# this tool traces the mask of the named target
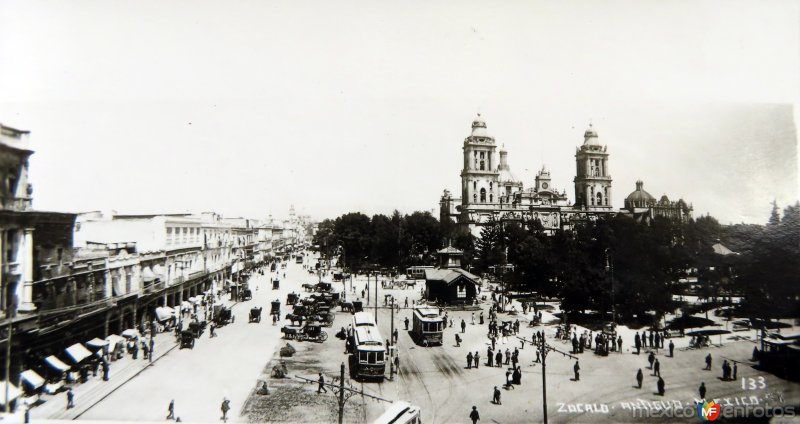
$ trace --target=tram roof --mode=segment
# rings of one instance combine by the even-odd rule
[[[419,315],[421,318],[430,319],[439,319],[439,314],[438,309],[432,308],[416,308],[415,313]]]
[[[356,327],[365,326],[375,326],[375,320],[372,314],[367,312],[358,312],[354,314],[353,319],[354,324]]]
[[[383,349],[384,340],[381,335],[377,327],[360,327],[355,329],[355,340],[357,346],[370,345],[377,346]]]

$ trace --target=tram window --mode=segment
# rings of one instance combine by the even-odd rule
[[[359,354],[359,358],[360,362],[367,362],[368,358],[368,352],[360,352]]]
[[[384,352],[377,352],[377,362],[380,363],[384,362]]]

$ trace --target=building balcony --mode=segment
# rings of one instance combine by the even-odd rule
[[[10,263],[5,263],[3,267],[3,273],[9,275],[14,275],[18,276],[22,274],[22,269],[19,263],[17,262],[8,262]]]
[[[5,210],[21,212],[30,210],[32,207],[32,199],[30,198],[19,197],[1,196],[0,199],[0,209]]]

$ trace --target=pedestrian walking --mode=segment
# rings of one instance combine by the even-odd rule
[[[227,413],[230,409],[230,401],[226,398],[224,398],[221,405],[222,416],[222,420],[225,422],[227,421]]]
[[[479,315],[479,324],[482,325],[484,324],[484,314],[482,310]]]
[[[487,366],[491,367],[495,366],[493,364],[493,353],[491,349],[489,348],[487,348]]]
[[[580,368],[578,360],[576,360],[576,361],[573,368],[574,370],[575,381],[579,381],[579,374]]]
[[[705,359],[706,367],[703,369],[707,370],[711,370],[712,362],[712,358],[710,352],[706,357]]]
[[[732,380],[737,380],[738,367],[737,362],[734,362],[733,369],[733,375]]]
[[[706,396],[706,388],[704,382],[701,382],[701,384],[698,390],[699,391],[700,399],[705,400]]]
[[[325,387],[325,380],[323,375],[321,372],[317,375],[319,376],[318,381],[318,389],[317,393],[319,393],[323,392],[327,393],[327,389]]]
[[[169,403],[168,410],[168,414],[166,418],[167,419],[173,419],[175,418],[174,411],[174,399]]]
[[[465,321],[462,319],[461,321],[461,325],[462,333],[465,333],[466,325]]]
[[[467,369],[471,369],[472,367],[472,363],[473,357],[472,352],[468,352],[467,356],[466,354],[467,364]]]
[[[669,345],[669,353],[670,357],[674,357],[674,344],[672,340],[670,340]]]
[[[506,383],[504,387],[505,387],[508,389],[512,389],[513,387],[513,382],[511,378],[512,372],[510,369],[507,369],[506,374]]]
[[[498,367],[502,367],[502,354],[500,350],[498,350],[495,356],[495,360],[497,368]]]
[[[622,352],[622,347],[623,341],[621,336],[618,336],[617,343],[618,347],[617,351],[620,353]]]
[[[664,396],[665,392],[665,383],[663,379],[664,378],[659,377],[657,383],[658,394],[661,396]]]
[[[456,347],[460,347],[461,339],[459,335],[457,334],[455,334]]]
[[[479,360],[480,358],[479,353],[480,352],[476,351],[473,358],[476,370],[478,367],[479,369]]]
[[[640,337],[638,333],[635,333],[635,342],[636,354],[638,355],[640,354],[640,350],[642,346]]]
[[[658,359],[656,359],[654,363],[653,374],[654,375],[656,375],[660,377],[660,364]]]
[[[397,344],[398,338],[399,338],[399,334],[398,329],[395,328],[393,334],[393,343],[396,344]]]
[[[497,405],[501,405],[501,393],[497,386],[494,386],[493,399],[493,401],[492,402]]]
[[[636,376],[638,387],[640,390],[642,387],[643,377],[642,368],[638,369]]]
[[[74,403],[74,393],[72,389],[73,388],[69,388],[66,393],[67,399],[67,404],[66,409],[69,409],[74,408],[75,404]]]
[[[399,355],[397,355],[394,357],[395,373],[399,374]]]
[[[475,316],[474,312],[472,313],[471,314],[471,325],[475,325]]]
[[[505,351],[505,360],[504,365],[509,365],[510,363],[510,356],[511,358],[510,350],[507,348]]]
[[[409,328],[409,319],[407,316],[404,321],[405,326],[405,330],[408,330]]]
[[[480,419],[479,413],[477,410],[476,406],[474,406],[473,405],[472,410],[469,416],[473,424],[476,424]]]
[[[650,365],[650,367],[649,367],[652,371],[654,365],[655,357],[654,352],[653,354],[652,350],[648,356],[648,361]]]
[[[535,362],[538,363],[540,363],[541,362],[540,357],[540,352],[537,348],[536,353],[536,358]]]
[[[408,308],[409,304],[408,303],[408,297],[405,297],[404,306],[406,308]]]
[[[494,336],[492,336],[491,339],[492,350],[495,350],[496,348],[496,337]]]

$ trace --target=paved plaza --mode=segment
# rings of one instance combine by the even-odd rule
[[[285,296],[290,292],[303,293],[301,284],[315,282],[318,278],[292,262],[285,270],[279,269],[280,290],[272,290],[270,280],[276,274],[254,275],[250,282],[254,295],[251,301],[233,304],[234,322],[216,330],[218,337],[210,338],[207,330],[192,349],[178,349],[172,334],[159,334],[156,347],[157,357],[151,365],[143,361],[116,364],[107,383],[96,378],[75,387],[76,408],[66,411],[64,394],[47,398],[45,403],[33,409],[31,415],[36,421],[67,419],[164,422],[171,399],[175,401],[175,416],[186,422],[217,422],[221,420],[220,404],[225,397],[230,400],[229,422],[247,422],[258,416],[244,410],[245,405],[277,403],[282,391],[308,400],[292,407],[291,421],[320,422],[336,416],[336,402],[333,393],[316,394],[316,386],[295,378],[276,381],[267,378],[269,366],[286,341],[281,339],[280,326],[272,326],[267,314],[261,323],[248,323],[247,314],[252,306],[260,306],[268,310],[271,301],[279,298],[286,314]],[[800,401],[797,385],[752,368],[750,360],[755,332],[738,332],[713,341],[712,348],[688,349],[688,338],[677,338],[674,358],[661,349],[656,354],[667,393],[660,397],[647,358],[649,349],[636,356],[630,329],[621,328],[624,341],[623,352],[612,352],[605,358],[588,349],[579,355],[580,381],[573,381],[574,360],[553,351],[547,357],[547,392],[549,422],[640,422],[642,414],[672,408],[696,408],[699,384],[704,381],[708,395],[726,405],[794,405]],[[508,366],[487,367],[486,353],[490,343],[486,326],[478,323],[481,309],[487,317],[488,305],[483,303],[480,310],[447,311],[454,325],[445,329],[443,346],[423,347],[415,344],[403,323],[406,317],[411,318],[411,308],[400,307],[394,315],[394,325],[398,330],[399,373],[381,382],[353,382],[354,388],[385,399],[406,401],[420,407],[423,423],[465,422],[474,404],[485,421],[513,423],[542,421],[542,364],[535,363],[536,349],[529,343],[522,343],[520,336],[529,340],[535,331],[544,330],[549,344],[563,352],[570,352],[571,344],[554,339],[553,310],[543,312],[543,326],[529,326],[527,316],[501,313],[498,320],[520,320],[520,332],[496,343],[501,352],[518,350],[522,370],[521,384],[509,389],[504,388]],[[289,375],[314,379],[319,371],[330,381],[337,376],[341,362],[347,363],[344,342],[333,335],[351,321],[351,313],[338,312],[332,327],[324,329],[331,336],[323,343],[290,341],[306,359],[301,368],[289,369]],[[386,295],[393,295],[400,305],[418,303],[421,289],[383,289],[378,285],[378,324],[383,335],[390,335],[391,309],[383,305]],[[356,395],[346,403],[348,421],[373,422],[389,405]],[[739,362],[737,381],[721,381],[720,365],[724,359]],[[349,300],[359,297],[367,282],[363,276],[354,278],[355,295],[348,281],[344,287]],[[741,379],[764,377],[764,388],[742,389]],[[478,369],[466,367],[466,354],[477,351],[481,357]],[[370,288],[370,301],[362,299],[366,310],[375,313],[374,276]],[[256,390],[264,380],[272,387],[271,395],[258,395]],[[500,386],[502,405],[492,403],[493,387]],[[635,376],[640,367],[645,374],[641,390],[637,386]],[[706,372],[704,359],[710,352],[715,365]],[[456,347],[455,334],[462,338],[461,347]],[[660,416],[663,423],[679,420]],[[467,329],[462,333],[460,323],[464,319]]]

